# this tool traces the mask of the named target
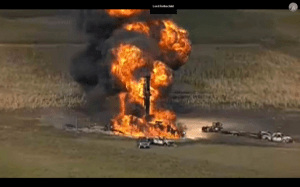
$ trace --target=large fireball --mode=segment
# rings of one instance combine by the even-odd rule
[[[131,32],[137,32],[146,35],[149,39],[156,30],[151,30],[152,26],[162,26],[158,33],[160,37],[158,43],[160,51],[159,59],[150,59],[148,55],[141,49],[135,45],[124,42],[117,45],[111,51],[113,57],[111,65],[111,73],[117,82],[126,90],[119,95],[120,107],[120,112],[112,121],[112,127],[115,133],[121,135],[127,135],[135,138],[142,137],[159,137],[164,138],[177,139],[181,137],[182,133],[176,125],[176,114],[172,111],[163,107],[167,96],[163,90],[169,88],[173,83],[173,71],[187,62],[191,49],[191,45],[189,40],[187,31],[179,27],[172,20],[151,20],[147,22],[132,22],[124,23],[122,29]],[[144,10],[124,9],[119,10],[106,10],[107,14],[113,17],[131,17],[139,14]],[[143,110],[145,106],[145,74],[150,75],[150,92],[151,98],[149,99],[150,103],[150,118],[146,117]],[[135,114],[128,108],[136,107],[140,114]]]

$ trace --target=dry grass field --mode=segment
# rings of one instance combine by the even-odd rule
[[[71,80],[65,71],[59,70],[52,66],[52,62],[53,58],[49,58],[53,52],[53,50],[45,50],[50,54],[42,56],[43,52],[36,52],[35,48],[13,47],[0,47],[0,62],[1,66],[0,71],[0,110],[32,109],[50,107],[73,107],[80,106],[83,102],[83,96],[79,86]]]
[[[264,49],[256,47],[231,48],[227,47],[211,48],[209,52],[207,48],[194,46],[190,61],[180,70],[175,75],[177,82],[182,82],[191,85],[199,92],[204,92],[203,97],[197,98],[187,98],[184,102],[190,105],[194,105],[210,107],[215,106],[225,106],[239,108],[265,108],[288,109],[300,109],[300,87],[299,83],[300,77],[300,58],[292,56],[279,50]]]
[[[190,105],[195,105],[208,108],[217,107],[243,108],[250,109],[256,108],[263,109],[299,109],[300,100],[299,96],[300,84],[299,86],[300,74],[299,70],[300,62],[300,56],[298,52],[300,48],[300,19],[299,12],[295,13],[283,10],[274,11],[254,10],[239,10],[233,11],[227,10],[213,11],[215,10],[192,11],[180,10],[178,15],[173,17],[176,21],[189,30],[193,45],[191,56],[189,62],[176,73],[176,82],[185,83],[191,85],[197,91],[204,94],[200,97],[194,97],[186,98],[180,102]],[[227,44],[246,44],[243,46],[226,45]],[[214,46],[215,43],[224,44]],[[200,44],[211,44],[207,46]],[[251,44],[259,44],[257,46]]]

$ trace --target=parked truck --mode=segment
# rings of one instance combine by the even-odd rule
[[[150,140],[146,138],[142,138],[138,139],[137,143],[137,147],[140,149],[145,148],[143,149],[148,148],[149,149],[150,148],[150,144],[151,144]]]
[[[176,147],[176,145],[174,141],[172,140],[167,139],[163,138],[151,138],[149,139],[151,143],[151,144],[155,145],[168,146],[172,146]]]
[[[280,132],[276,132],[272,134],[268,131],[260,131],[258,137],[261,139],[275,142],[292,143],[293,141],[293,139],[289,136],[287,136]]]
[[[212,126],[203,126],[202,129],[203,132],[220,132],[223,128],[223,124],[219,122],[214,122],[213,121]]]

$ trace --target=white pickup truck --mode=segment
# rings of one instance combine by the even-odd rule
[[[140,149],[145,148],[150,148],[150,144],[151,144],[150,140],[149,140],[146,138],[143,138],[139,139],[137,143],[137,147]]]
[[[174,141],[172,140],[165,139],[159,138],[154,138],[149,140],[152,142],[150,143],[155,145],[170,146],[175,146],[176,148],[176,145]]]
[[[272,134],[270,132],[266,131],[260,131],[259,134],[259,138],[261,138],[261,139],[270,141],[277,142],[292,143],[293,141],[293,139],[289,136],[285,136],[284,134],[280,132],[276,132]]]

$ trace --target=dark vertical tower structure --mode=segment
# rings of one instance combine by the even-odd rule
[[[151,97],[150,90],[150,77],[151,79],[150,75],[146,75],[145,77],[144,92],[144,102],[145,112],[145,116],[147,120],[150,118],[150,95]]]

